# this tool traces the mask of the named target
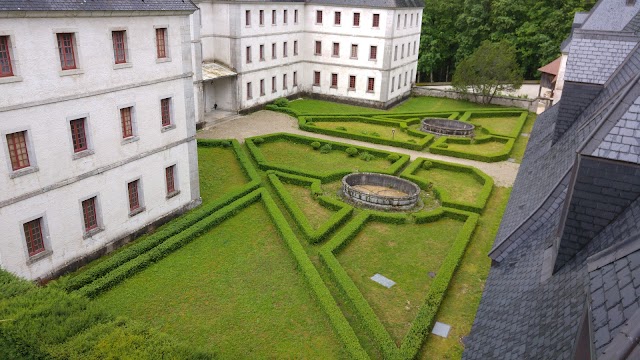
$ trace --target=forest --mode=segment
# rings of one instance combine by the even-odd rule
[[[560,55],[560,45],[570,32],[575,12],[588,11],[595,4],[596,0],[427,0],[423,14],[420,54],[418,64],[419,82],[450,82],[457,64],[479,47],[483,40],[497,42],[504,40],[516,49],[518,62],[522,68],[525,79],[539,79],[538,68],[552,61]]]

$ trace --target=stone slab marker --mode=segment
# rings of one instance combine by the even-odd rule
[[[386,288],[390,288],[396,284],[395,282],[391,280],[380,274],[376,274],[370,278],[372,280],[386,287]]]

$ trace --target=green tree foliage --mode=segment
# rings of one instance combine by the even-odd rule
[[[526,78],[535,79],[539,77],[537,69],[559,56],[561,43],[569,35],[575,12],[589,10],[596,0],[427,0],[423,16],[421,44],[418,68],[422,80],[435,81],[449,81],[457,65],[477,49],[483,41],[488,40],[495,42],[505,41],[515,47],[518,61]]]
[[[521,86],[523,79],[521,70],[517,62],[515,49],[506,41],[494,43],[486,40],[472,54],[460,62],[453,77],[452,85],[459,91],[466,93],[470,92],[475,96],[484,96],[483,102],[490,103],[494,96],[499,92],[507,90],[517,89]]]

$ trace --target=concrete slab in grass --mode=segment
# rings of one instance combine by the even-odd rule
[[[380,274],[376,274],[370,278],[372,280],[386,287],[386,288],[390,288],[396,284],[395,282],[391,280]]]
[[[432,331],[433,334],[446,338],[448,337],[449,332],[451,328],[451,326],[437,321]]]

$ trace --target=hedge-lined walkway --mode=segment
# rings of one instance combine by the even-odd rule
[[[467,165],[478,168],[493,178],[497,186],[508,187],[513,185],[519,168],[519,164],[508,162],[488,163],[452,157],[376,144],[360,141],[318,134],[311,134],[298,128],[297,120],[291,116],[281,113],[269,111],[259,111],[233,120],[208,127],[198,133],[198,138],[211,138],[222,139],[235,138],[241,141],[248,137],[280,132],[285,132],[345,143],[388,151],[406,154],[410,156],[411,160],[421,157]]]

